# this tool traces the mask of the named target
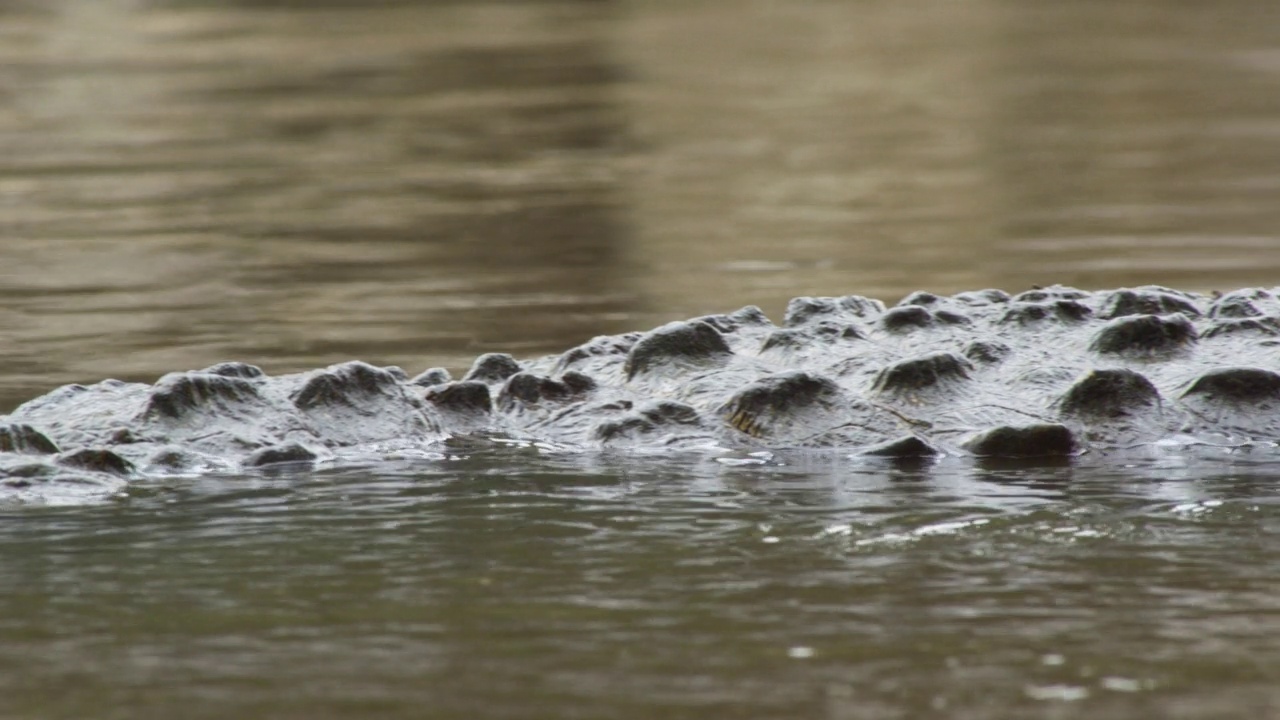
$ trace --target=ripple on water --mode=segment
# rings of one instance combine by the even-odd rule
[[[1128,698],[1155,703],[1188,691],[1212,699],[1214,683],[1263,681],[1254,659],[1280,651],[1276,581],[1267,570],[1280,559],[1266,532],[1280,525],[1265,466],[1203,464],[1172,481],[1158,462],[992,470],[952,459],[914,469],[817,457],[776,457],[764,465],[727,466],[704,454],[646,455],[550,453],[516,446],[369,467],[157,480],[104,507],[7,511],[0,526],[0,582],[12,589],[0,602],[0,663],[22,659],[25,674],[0,680],[0,690],[15,692],[18,679],[72,673],[101,698],[131,686],[161,695],[253,704],[271,694],[236,694],[249,679],[280,692],[318,682],[367,698],[444,696],[447,708],[483,694],[517,715],[518,697],[569,698],[583,707],[633,708],[751,705],[817,711],[849,688],[888,709],[995,706],[1027,710],[1063,704],[1115,709]]]

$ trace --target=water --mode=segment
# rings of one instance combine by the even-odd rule
[[[71,381],[139,379],[237,358],[283,373],[356,357],[415,371],[497,349],[527,356],[672,319],[758,304],[776,318],[792,295],[857,293],[893,300],[916,288],[947,291],[1060,282],[1095,288],[1154,282],[1199,290],[1275,284],[1280,259],[1280,7],[1272,2],[765,2],[201,2],[197,0],[17,0],[0,5],[0,408]],[[1062,467],[988,467],[957,459],[914,468],[784,453],[766,458],[577,454],[537,447],[492,448],[454,441],[438,458],[299,473],[151,480],[99,506],[0,509],[0,716],[17,718],[800,717],[1263,717],[1280,714],[1275,457],[1224,455],[1189,464],[1176,452],[1125,465],[1089,456]]]
[[[1273,715],[1280,701],[1275,682],[1280,629],[1273,466],[1232,459],[1187,479],[1175,466],[1000,469],[953,464],[915,469],[796,457],[734,467],[701,457],[566,456],[527,449],[505,452],[456,450],[440,462],[295,475],[207,479],[150,485],[118,503],[94,508],[6,511],[0,529],[5,554],[0,693],[9,717],[754,717],[1262,717]]]

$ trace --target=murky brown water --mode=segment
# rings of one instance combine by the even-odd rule
[[[1172,6],[1161,2],[733,2],[251,2],[53,0],[0,5],[0,286],[6,366],[0,396],[9,405],[56,384],[115,376],[140,380],[234,356],[283,372],[356,357],[414,368],[441,361],[460,366],[482,350],[553,351],[590,337],[754,303],[776,315],[795,294],[862,294],[892,300],[917,288],[939,292],[1060,282],[1094,288],[1153,282],[1198,289],[1276,283],[1280,261],[1280,7],[1258,0]]]
[[[237,358],[279,373],[355,358],[417,370],[498,349],[526,356],[672,319],[758,304],[775,317],[792,295],[858,293],[893,300],[913,289],[948,291],[1059,282],[1093,288],[1154,282],[1200,290],[1278,282],[1280,258],[1280,5],[1270,0],[1216,2],[712,0],[459,2],[115,0],[8,0],[0,14],[0,408],[70,381],[140,379]],[[358,471],[144,483],[119,502],[91,508],[5,510],[0,522],[0,717],[327,717],[1263,717],[1280,715],[1275,465],[1224,456],[1222,464],[999,470],[956,464],[914,471],[794,458],[737,468],[706,458],[566,457],[518,449]]]

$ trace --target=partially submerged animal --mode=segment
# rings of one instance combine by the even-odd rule
[[[438,367],[412,377],[398,368],[351,362],[305,373],[269,376],[253,365],[230,363],[163,376],[153,385],[115,381],[65,386],[22,405],[0,420],[0,495],[58,482],[124,481],[137,476],[237,470],[275,464],[374,458],[441,447],[451,437],[531,439],[573,448],[823,448],[853,455],[919,458],[942,455],[1065,457],[1088,451],[1113,452],[1172,439],[1228,447],[1271,446],[1280,437],[1280,302],[1274,290],[1245,289],[1213,297],[1158,287],[1089,292],[1058,286],[1011,295],[990,289],[944,297],[918,291],[891,308],[861,296],[794,298],[778,326],[755,307],[665,325],[650,331],[596,338],[561,354],[523,361],[504,354],[482,354],[460,380]]]

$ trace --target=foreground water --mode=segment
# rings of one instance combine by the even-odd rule
[[[437,459],[365,469],[147,483],[119,502],[91,508],[6,511],[0,526],[0,669],[0,707],[7,718],[263,717],[290,718],[476,717],[697,718],[1271,717],[1280,707],[1280,589],[1274,463],[1227,457],[1189,473],[1173,459],[1123,467],[1086,460],[1060,468],[976,467],[957,461],[912,468],[818,457],[582,456],[529,446],[498,450],[454,446]]]
[[[775,318],[792,295],[858,293],[893,300],[919,287],[939,292],[1060,282],[1095,288],[1154,282],[1198,290],[1276,284],[1280,253],[1280,6],[1270,0],[1205,3],[846,1],[446,2],[22,0],[0,4],[0,410],[68,381],[139,380],[237,358],[280,373],[356,358],[416,371],[496,350],[532,355],[660,322],[758,304]],[[1280,714],[1280,595],[1275,451],[1187,457],[1174,449],[1129,462],[1086,456],[1062,466],[985,467],[955,458],[913,468],[815,456],[581,454],[550,447],[473,445],[457,439],[431,457],[353,468],[139,481],[118,497],[85,507],[0,507],[0,718],[567,718],[1266,717]]]

